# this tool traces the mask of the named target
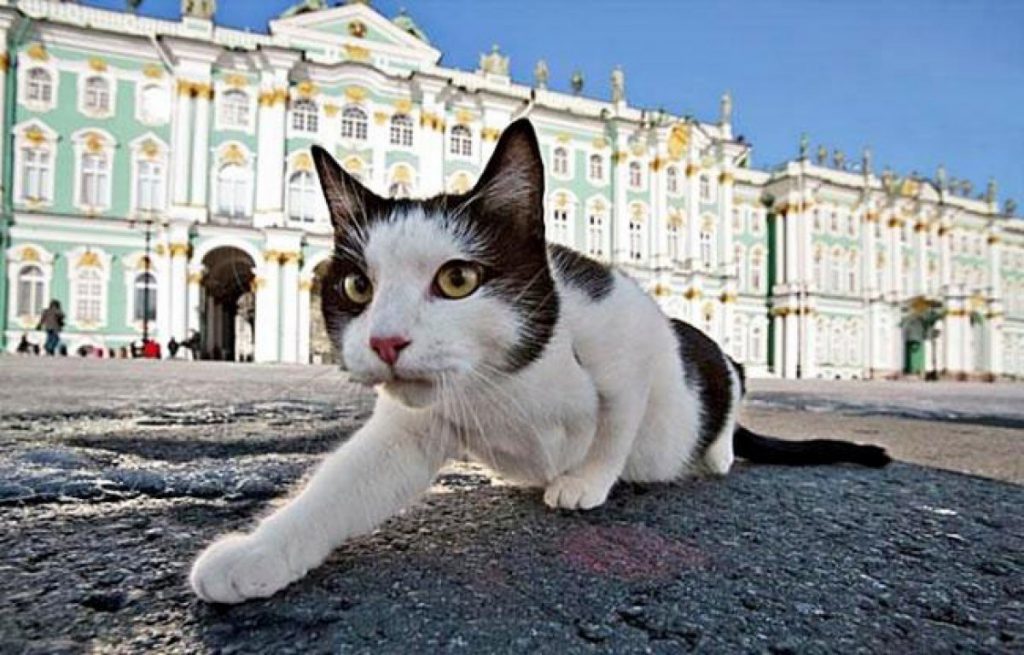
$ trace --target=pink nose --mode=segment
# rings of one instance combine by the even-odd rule
[[[380,359],[389,366],[393,366],[399,357],[400,351],[410,344],[410,341],[401,336],[391,336],[387,337],[370,337],[370,346],[377,354]]]

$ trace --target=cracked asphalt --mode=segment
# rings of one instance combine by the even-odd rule
[[[805,384],[754,381],[746,420],[753,428],[801,437],[824,433],[886,444],[902,461],[882,471],[850,467],[796,468],[739,465],[723,479],[692,479],[669,485],[617,488],[607,505],[589,513],[557,513],[544,508],[538,492],[515,489],[470,464],[451,466],[423,500],[367,537],[346,544],[310,576],[271,599],[225,608],[198,603],[186,586],[187,567],[201,547],[223,531],[246,527],[367,417],[372,397],[332,368],[0,358],[0,653],[623,652],[954,652],[1024,652],[1024,475],[1024,389],[1015,385]]]

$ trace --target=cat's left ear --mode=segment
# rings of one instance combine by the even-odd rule
[[[380,206],[383,200],[363,185],[353,176],[344,170],[328,151],[319,146],[315,145],[310,148],[312,156],[335,230],[339,232],[347,230],[354,224],[366,224],[370,217]]]
[[[505,128],[484,171],[469,195],[476,209],[475,214],[485,220],[497,221],[505,227],[511,227],[521,234],[544,238],[544,212],[543,208],[544,182],[543,164],[535,131],[531,123],[525,119],[520,119]]]

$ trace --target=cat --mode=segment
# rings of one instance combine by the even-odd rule
[[[334,227],[335,249],[322,285],[322,312],[344,369],[356,380],[379,389],[373,414],[366,424],[322,463],[298,494],[247,534],[226,535],[208,547],[194,563],[189,580],[197,596],[209,602],[232,603],[272,595],[323,562],[340,543],[370,531],[426,491],[447,459],[469,456],[517,483],[543,488],[543,501],[552,508],[584,510],[602,506],[616,481],[669,482],[694,471],[725,475],[737,456],[757,462],[811,464],[845,461],[883,467],[890,460],[882,448],[828,440],[789,442],[755,434],[736,423],[745,384],[743,369],[697,328],[665,316],[650,296],[625,274],[564,247],[545,243],[544,169],[534,129],[525,118],[507,126],[476,186],[466,194],[444,194],[425,200],[387,200],[376,195],[340,167],[327,151],[314,146],[312,154]]]

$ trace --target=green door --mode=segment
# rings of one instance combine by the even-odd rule
[[[910,374],[922,374],[924,370],[925,351],[923,342],[919,341],[907,341],[905,345],[905,359],[904,372]]]

